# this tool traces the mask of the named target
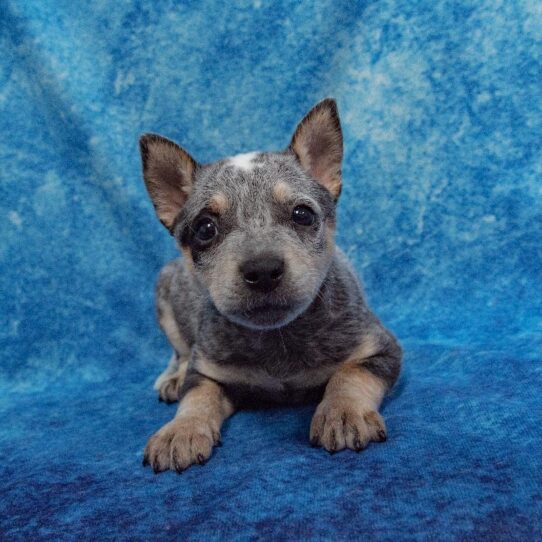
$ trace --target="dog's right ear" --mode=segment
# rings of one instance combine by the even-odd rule
[[[144,134],[139,140],[143,171],[143,175],[146,187],[155,208],[158,218],[167,229],[172,232],[175,219],[181,210],[192,190],[193,176],[199,164],[185,151],[173,141],[155,134]]]

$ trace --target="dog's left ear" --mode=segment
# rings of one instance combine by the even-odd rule
[[[343,143],[341,127],[336,103],[334,99],[326,98],[313,107],[298,125],[292,139],[289,147],[296,155],[303,168],[317,181],[331,193],[335,200],[339,197],[341,189],[341,166],[343,154]]]

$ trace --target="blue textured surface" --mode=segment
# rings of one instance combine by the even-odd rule
[[[243,2],[225,7],[222,2],[10,2],[0,1],[0,234],[0,536],[3,540],[146,539],[220,540],[225,539],[532,540],[542,538],[542,181],[542,11],[538,0],[323,2]],[[158,269],[176,253],[172,241],[154,216],[140,177],[137,136],[150,129],[178,140],[202,162],[253,149],[271,149],[286,145],[296,121],[317,101],[328,94],[338,98],[347,146],[338,240],[363,275],[371,305],[402,341],[407,354],[401,382],[383,408],[391,438],[359,455],[347,452],[330,456],[307,445],[311,408],[240,413],[223,428],[224,444],[205,467],[155,476],[140,465],[145,440],[174,414],[174,408],[158,404],[150,385],[166,363],[170,351],[154,320],[152,290]]]

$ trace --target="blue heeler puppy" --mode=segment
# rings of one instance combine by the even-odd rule
[[[219,441],[222,422],[239,408],[254,403],[290,403],[319,400],[310,428],[310,442],[331,452],[347,448],[360,451],[371,441],[386,440],[386,428],[378,410],[384,395],[398,379],[402,351],[392,334],[386,330],[365,303],[360,283],[342,252],[334,244],[337,200],[341,190],[342,134],[335,101],[327,98],[315,106],[299,124],[287,149],[280,152],[252,152],[205,165],[199,164],[177,144],[160,136],[146,133],[140,141],[144,180],[160,221],[176,240],[184,256],[164,267],[157,284],[157,308],[160,325],[175,349],[168,367],[155,384],[162,401],[180,401],[176,416],[150,439],[144,452],[144,464],[150,464],[156,472],[172,469],[180,472],[195,463],[204,464]]]

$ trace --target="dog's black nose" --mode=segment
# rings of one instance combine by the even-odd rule
[[[270,292],[278,286],[284,274],[284,261],[276,257],[263,256],[246,261],[241,267],[241,272],[244,280],[249,288],[263,292]]]

